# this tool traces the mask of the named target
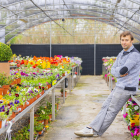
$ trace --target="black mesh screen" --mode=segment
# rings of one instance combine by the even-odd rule
[[[71,44],[65,44],[61,45],[57,44],[58,45],[52,45],[52,50],[51,48],[52,54],[51,56],[58,55],[60,55],[72,57],[78,57],[82,58],[83,62],[82,65],[83,69],[82,71],[82,75],[93,75],[94,73],[94,44],[81,44],[77,45]],[[38,57],[40,56],[44,56],[49,57],[50,55],[50,45],[48,44],[44,45],[40,44],[35,45],[35,44],[15,44],[11,45],[12,52],[18,55],[20,54],[23,56],[34,56],[34,55]],[[122,49],[121,45],[119,44],[96,44],[96,73],[97,75],[101,75],[102,73],[102,57],[111,56],[117,56],[118,54]],[[140,44],[135,44],[134,46],[140,51]]]

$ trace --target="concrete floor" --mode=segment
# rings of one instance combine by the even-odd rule
[[[107,97],[110,93],[110,92],[105,82],[101,77],[102,76],[81,76],[81,77],[77,85],[73,90],[71,96],[69,93],[68,95],[65,104],[62,105],[60,110],[59,110],[55,121],[50,124],[50,129],[39,139],[42,140],[89,140],[93,139],[98,140],[134,140],[131,136],[129,131],[128,131],[126,123],[123,121],[123,117],[121,113],[121,110],[119,113],[112,124],[107,130],[101,137],[79,137],[74,134],[74,131],[82,129],[86,126],[93,120],[100,110],[101,106],[103,102]]]

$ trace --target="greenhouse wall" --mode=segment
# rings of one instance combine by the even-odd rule
[[[94,44],[81,44],[77,45],[73,44],[60,44],[54,45],[53,43],[51,51],[51,56],[58,55],[60,55],[72,57],[78,57],[82,58],[83,62],[82,65],[83,69],[82,71],[82,75],[94,75]],[[15,44],[11,45],[12,52],[18,55],[27,56],[44,56],[49,57],[50,55],[50,45],[48,44],[44,45],[40,44]],[[102,57],[111,56],[117,56],[118,54],[122,49],[121,45],[119,44],[96,44],[96,75],[101,75],[102,73]],[[140,52],[140,44],[134,44],[134,45]]]

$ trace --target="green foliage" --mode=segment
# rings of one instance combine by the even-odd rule
[[[4,85],[9,85],[12,81],[11,77],[9,76],[10,77],[6,77],[5,73],[0,73],[0,87],[2,87]]]
[[[0,61],[9,61],[13,54],[11,49],[10,46],[11,45],[7,45],[5,44],[0,42]]]

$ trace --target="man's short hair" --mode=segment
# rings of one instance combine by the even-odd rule
[[[134,38],[131,32],[129,31],[124,31],[124,32],[120,34],[120,39],[121,41],[121,37],[125,37],[129,35],[132,41],[133,39],[134,41]]]

